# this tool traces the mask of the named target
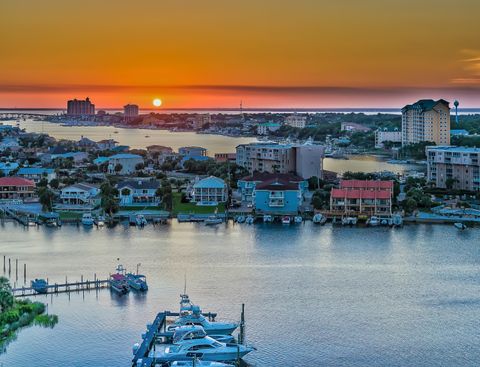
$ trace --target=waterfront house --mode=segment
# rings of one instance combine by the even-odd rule
[[[392,211],[393,191],[393,181],[344,180],[340,180],[340,188],[332,188],[330,200],[330,210],[334,213],[338,213],[338,215],[391,215]]]
[[[53,161],[61,159],[66,160],[70,160],[74,163],[73,164],[78,166],[88,159],[88,154],[84,152],[65,152],[67,153],[55,154],[50,154],[50,161]],[[43,157],[42,155],[42,161],[45,161],[44,158],[45,154]],[[48,163],[48,156],[46,161],[47,161]]]
[[[133,179],[120,182],[116,186],[119,192],[120,206],[154,206],[159,204],[160,198],[156,194],[157,190],[160,186],[158,180],[152,179]]]
[[[24,178],[29,179],[33,181],[37,184],[42,178],[46,178],[48,182],[56,178],[56,174],[55,170],[51,168],[35,167],[23,167],[18,170],[17,175]]]
[[[183,147],[179,148],[178,153],[183,156],[206,156],[207,150],[206,148],[195,146],[189,146],[187,147]]]
[[[298,214],[303,201],[303,196],[298,183],[296,182],[291,182],[287,179],[277,177],[263,182],[256,185],[252,195],[253,201],[253,206],[257,214],[285,215],[283,214],[292,215]]]
[[[97,147],[101,150],[111,150],[115,148],[117,146],[118,142],[112,139],[104,139],[106,140],[101,140],[96,143]]]
[[[241,197],[242,201],[248,204],[253,204],[253,195],[257,185],[275,180],[279,180],[283,182],[295,184],[300,191],[302,195],[308,188],[308,182],[302,178],[296,175],[290,174],[274,173],[274,174],[262,172],[255,172],[254,174],[244,177],[237,182],[238,192]]]
[[[90,210],[99,205],[100,203],[100,190],[98,186],[87,183],[79,183],[62,188],[60,193],[61,209],[83,209]]]
[[[10,175],[11,172],[16,170],[19,166],[19,164],[15,162],[0,162],[0,172],[4,175],[2,176],[6,176]]]
[[[1,142],[0,143],[0,151],[2,151],[2,152],[8,149],[12,151],[18,151],[21,147],[21,146],[17,137],[8,137],[10,136],[3,138]]]
[[[34,198],[35,194],[35,184],[33,181],[20,177],[0,177],[0,201],[17,200],[26,200]]]
[[[80,140],[78,141],[77,145],[82,148],[87,148],[91,150],[92,149],[97,149],[97,143],[94,141],[88,138],[82,136]]]
[[[108,174],[117,174],[126,175],[134,173],[138,164],[143,164],[144,162],[142,156],[134,154],[124,153],[120,153],[122,154],[117,154],[109,157]],[[121,169],[118,173],[115,169],[117,165],[121,165]]]
[[[236,153],[215,153],[214,158],[215,161],[220,163],[224,162],[228,162],[235,163],[236,159]]]
[[[197,203],[197,205],[211,205],[222,202],[226,202],[228,198],[228,190],[225,181],[217,177],[211,176],[201,180],[197,180],[192,187],[191,194],[191,202]]]

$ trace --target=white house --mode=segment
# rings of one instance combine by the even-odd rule
[[[158,205],[160,201],[160,197],[156,196],[156,192],[160,185],[159,184],[158,180],[147,179],[143,180],[129,180],[123,181],[116,185],[119,192],[120,205],[125,206],[131,205],[140,206],[151,206]]]
[[[100,192],[100,188],[92,184],[84,183],[78,183],[73,185],[65,187],[61,191],[60,197],[61,203],[65,206],[75,206],[94,207],[99,204],[100,200],[99,196]]]
[[[0,151],[4,151],[8,149],[12,150],[13,151],[17,151],[21,148],[18,138],[14,137],[5,137],[0,143]]]
[[[96,143],[97,147],[101,150],[109,150],[114,148],[117,146],[118,142],[112,139],[104,139],[106,140],[101,140]]]
[[[114,174],[118,173],[123,175],[130,174],[136,171],[136,166],[141,163],[144,163],[143,158],[139,155],[125,153],[117,154],[109,157],[108,174]],[[115,171],[115,167],[118,165],[121,165],[122,169],[118,172]]]
[[[25,168],[20,168],[17,173],[17,176],[23,177],[24,178],[29,179],[37,183],[43,178],[46,178],[49,183],[51,180],[56,178],[56,174],[54,169],[50,168],[34,167],[23,167]]]
[[[228,197],[228,190],[225,181],[219,178],[211,176],[198,181],[192,186],[191,197],[192,197],[191,201],[200,204],[226,202]]]

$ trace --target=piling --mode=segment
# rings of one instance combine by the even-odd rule
[[[18,281],[18,259],[16,259],[15,270],[16,268],[16,281]]]
[[[8,261],[9,265],[8,268],[8,272],[10,276],[11,273],[11,260],[9,257]]]
[[[24,263],[24,284],[26,281],[26,263]]]
[[[3,271],[5,274],[6,270],[6,257],[4,254],[3,259]]]

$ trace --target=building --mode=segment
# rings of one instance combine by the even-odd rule
[[[35,195],[35,184],[33,181],[20,177],[0,177],[0,201],[11,200],[27,200],[33,198]]]
[[[191,146],[187,147],[181,147],[178,149],[178,153],[181,155],[186,156],[206,156],[207,154],[207,149],[206,149],[202,147],[194,146]]]
[[[138,164],[143,164],[144,162],[142,156],[134,154],[124,153],[120,153],[122,154],[117,154],[109,157],[108,162],[109,162],[108,167],[108,174],[117,174],[126,175],[134,173]],[[117,166],[121,165],[121,169],[117,172]]]
[[[288,178],[277,177],[265,181],[256,185],[252,195],[254,211],[259,214],[284,215],[288,214],[293,215],[298,214],[303,201],[303,195],[298,183],[290,181]]]
[[[228,189],[225,181],[217,177],[211,176],[193,183],[195,184],[192,186],[191,195],[191,202],[197,203],[197,205],[209,205],[217,203],[226,202],[228,198]]]
[[[83,207],[90,208],[94,208],[100,204],[100,190],[98,186],[86,183],[79,183],[72,185],[68,186],[61,189],[60,198],[63,210],[69,207],[73,209]]]
[[[76,165],[79,165],[83,163],[88,161],[89,158],[87,153],[85,152],[65,152],[67,153],[55,154],[45,154],[41,157],[42,161],[46,161],[46,162],[55,160],[59,159],[70,160]]]
[[[253,203],[254,193],[257,186],[267,182],[277,181],[290,184],[295,184],[302,194],[308,189],[308,182],[302,178],[296,175],[290,174],[272,173],[263,173],[257,172],[253,174],[245,177],[237,181],[238,193],[242,201],[248,204]]]
[[[379,148],[380,149],[384,147],[383,143],[388,141],[390,142],[397,143],[401,143],[402,141],[402,132],[397,129],[393,130],[394,131],[389,131],[386,129],[380,129],[375,131],[375,148]]]
[[[211,123],[211,117],[209,113],[205,114],[196,114],[193,120],[192,121],[192,128],[195,130],[199,130],[203,129],[206,125],[210,125]]]
[[[294,173],[306,179],[314,176],[322,178],[324,151],[324,147],[319,145],[309,143],[303,144],[288,144],[266,143],[251,143],[237,146],[236,151],[236,163],[245,168],[251,173],[257,172],[278,173]]]
[[[371,130],[370,128],[357,123],[351,122],[341,122],[341,131],[354,132],[367,132]]]
[[[111,150],[115,148],[117,146],[118,142],[113,139],[105,139],[97,142],[96,144],[99,150]]]
[[[157,206],[161,200],[156,194],[157,190],[160,186],[158,180],[152,179],[147,179],[145,180],[128,180],[120,182],[116,186],[119,192],[120,205],[125,206]]]
[[[95,105],[91,103],[90,99],[88,97],[84,100],[79,100],[75,99],[67,101],[67,115],[72,116],[94,116],[95,114]]]
[[[339,188],[332,189],[330,199],[330,210],[341,215],[379,215],[390,216],[392,213],[393,189],[393,181],[375,181],[353,180],[341,180]]]
[[[434,183],[436,187],[443,188],[451,188],[472,191],[480,191],[480,148],[447,146],[434,146],[426,148],[427,160],[427,175],[428,181]]]
[[[306,127],[307,116],[305,115],[300,115],[295,113],[286,117],[284,121],[284,124],[289,126],[302,129]]]
[[[233,162],[233,164],[236,160],[236,153],[215,153],[214,156],[214,160],[217,162]]]
[[[267,135],[272,132],[277,131],[281,126],[280,124],[271,122],[266,122],[268,123],[260,123],[257,127],[257,134],[260,135]]]
[[[139,109],[138,105],[132,104],[128,104],[124,106],[124,119],[127,121],[132,120],[138,117],[139,115]]]
[[[0,145],[0,151],[10,150],[11,151],[17,151],[21,149],[21,146],[17,137],[6,137],[1,140]]]
[[[2,173],[2,176],[6,176],[10,175],[10,173],[18,169],[19,165],[18,163],[14,162],[0,162],[0,173]]]
[[[173,149],[170,147],[158,145],[151,145],[146,147],[147,151],[147,153],[151,155],[155,154],[164,155],[170,155],[173,153]]]
[[[49,182],[54,179],[56,179],[56,175],[55,170],[51,168],[33,167],[26,167],[18,169],[17,176],[34,181],[36,184],[44,178]]]
[[[454,129],[450,130],[450,135],[453,136],[469,136],[470,134],[467,130],[463,129]]]
[[[411,105],[406,105],[402,110],[402,146],[424,142],[433,142],[437,145],[450,145],[450,111],[449,102],[442,99],[436,101],[429,99],[423,99]]]

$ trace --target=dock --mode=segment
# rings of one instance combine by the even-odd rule
[[[32,287],[21,287],[13,288],[12,290],[14,297],[23,297],[41,295],[50,294],[69,293],[67,292],[85,291],[97,289],[106,288],[109,286],[109,279],[96,279],[94,280],[79,281],[73,282],[69,282],[49,284],[46,287],[46,292],[38,292]]]

